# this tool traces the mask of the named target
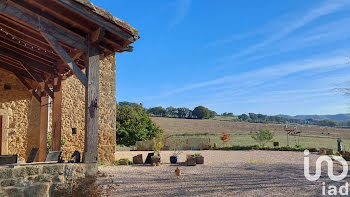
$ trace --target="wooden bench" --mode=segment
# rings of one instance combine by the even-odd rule
[[[18,157],[18,155],[1,155],[0,158],[0,165],[11,164],[17,163]]]

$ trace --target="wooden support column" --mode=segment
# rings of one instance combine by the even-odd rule
[[[99,125],[98,127],[99,112],[98,108],[99,94],[99,70],[100,58],[99,60],[100,53],[97,47],[93,46],[94,45],[89,45],[87,58],[86,61],[86,73],[88,81],[87,86],[85,90],[85,148],[84,159],[83,157],[84,162],[98,162],[98,131]]]
[[[47,140],[48,119],[48,108],[49,104],[48,102],[49,98],[47,95],[43,95],[40,100],[40,125],[39,144],[39,153],[37,159],[37,161],[41,161],[39,162],[45,161],[46,156]]]
[[[62,107],[61,109],[62,101],[62,96],[61,81],[61,77],[59,77],[54,79],[54,97],[52,103],[53,104],[52,111],[52,150],[54,151],[61,150],[61,135],[62,115]]]

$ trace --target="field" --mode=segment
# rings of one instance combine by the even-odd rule
[[[211,142],[219,145],[223,145],[220,139],[220,137],[223,131],[231,135],[231,141],[227,144],[232,145],[255,145],[256,143],[251,137],[251,133],[252,133],[260,129],[269,129],[274,133],[274,137],[273,141],[277,141],[280,142],[280,146],[287,146],[287,136],[285,130],[284,132],[285,125],[279,124],[248,123],[246,122],[237,122],[225,120],[204,120],[186,119],[168,118],[152,117],[152,120],[165,131],[165,135],[170,135],[179,138],[188,138],[193,137],[210,138]],[[301,131],[300,136],[289,136],[289,142],[290,146],[294,146],[297,144],[307,147],[312,147],[317,148],[324,147],[336,150],[337,146],[337,137],[342,139],[344,149],[350,152],[350,129],[346,129],[323,127],[308,125],[298,125],[296,131]],[[272,147],[272,141],[267,145]]]

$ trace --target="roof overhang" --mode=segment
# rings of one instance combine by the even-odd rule
[[[138,31],[125,22],[115,17],[108,12],[94,5],[90,1],[84,0],[0,0],[0,69],[5,69],[18,75],[23,78],[38,82],[45,81],[49,84],[53,84],[53,79],[60,76],[69,77],[74,71],[74,65],[81,70],[85,68],[86,56],[90,45],[95,46],[99,51],[101,59],[116,52],[132,51],[131,44],[139,38]],[[66,63],[68,59],[73,67]],[[67,56],[61,54],[66,52]],[[53,42],[57,42],[56,47]]]

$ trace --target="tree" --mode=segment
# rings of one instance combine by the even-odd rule
[[[264,147],[266,143],[272,140],[273,138],[273,134],[269,131],[271,130],[265,129],[259,129],[259,131],[255,133],[253,133],[251,137],[256,141],[258,142],[260,146]]]
[[[177,114],[179,118],[185,118],[189,116],[191,110],[187,108],[183,107],[179,108],[177,108]]]
[[[243,121],[247,121],[249,118],[247,114],[243,114],[239,116],[238,115],[239,120]]]
[[[267,115],[259,114],[257,114],[257,118],[258,118],[260,122],[265,122],[267,119]]]
[[[178,112],[177,113],[177,109],[175,107],[169,106],[171,107],[167,107],[166,110],[166,115],[170,117],[172,117],[176,116]]]
[[[258,118],[256,114],[254,113],[249,113],[249,118],[254,121],[256,121]]]
[[[232,113],[225,112],[221,115],[223,116],[228,117],[233,117],[235,115]]]
[[[159,106],[158,107],[154,107],[147,110],[147,112],[156,116],[158,116],[165,117],[166,111],[163,107]]]
[[[121,106],[129,106],[135,108],[141,106],[142,108],[142,104],[133,103],[131,102],[124,101],[122,102],[117,103]]]
[[[197,107],[193,110],[192,115],[196,117],[198,119],[203,119],[208,118],[210,117],[210,113],[209,109],[203,106],[199,106]]]
[[[150,140],[157,135],[163,133],[163,130],[156,126],[152,121],[141,105],[134,107],[127,105],[122,106],[117,104],[116,115],[117,124],[116,127],[116,138],[117,144],[119,144],[127,146],[131,146],[135,145],[136,141]]]
[[[213,118],[218,115],[217,114],[215,111],[209,110],[209,118]]]

